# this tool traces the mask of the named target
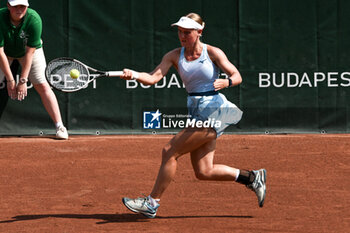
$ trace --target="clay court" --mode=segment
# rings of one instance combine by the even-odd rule
[[[150,192],[161,161],[160,153],[163,145],[170,139],[172,135],[134,136],[73,136],[67,141],[55,140],[49,137],[9,137],[1,138],[0,177],[0,198],[1,202],[0,232],[347,232],[350,228],[350,135],[224,135],[217,140],[216,162],[240,168],[257,169],[262,167],[267,169],[267,194],[264,208],[258,208],[255,194],[241,185],[228,182],[211,182],[195,180],[188,155],[180,158],[176,178],[161,200],[161,206],[155,219],[150,219],[128,211],[120,201],[123,196],[136,197]]]

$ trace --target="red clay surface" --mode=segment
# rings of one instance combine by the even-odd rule
[[[350,135],[224,135],[218,139],[215,162],[229,165],[239,168],[254,169],[267,168],[267,194],[264,207],[259,209],[255,194],[243,186],[232,182],[212,182],[196,180],[192,170],[188,154],[179,159],[178,170],[174,181],[163,196],[157,218],[149,219],[129,211],[123,205],[121,201],[122,196],[135,197],[150,193],[161,159],[161,149],[171,137],[166,134],[156,136],[73,136],[67,141],[59,141],[51,138],[15,137],[0,138],[0,232],[348,232],[350,227]]]

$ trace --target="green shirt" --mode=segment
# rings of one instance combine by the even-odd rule
[[[17,58],[25,56],[25,50],[26,46],[36,48],[41,48],[42,46],[41,40],[42,28],[42,21],[39,15],[35,10],[28,8],[25,16],[22,23],[16,27],[11,23],[10,18],[10,11],[6,8],[0,8],[0,47],[4,47],[5,54],[10,57]]]

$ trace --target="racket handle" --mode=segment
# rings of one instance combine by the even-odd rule
[[[110,71],[106,73],[106,76],[113,77],[122,76],[124,72],[122,71]],[[139,77],[139,73],[134,71],[132,71],[133,77],[133,79],[138,79]]]
[[[122,76],[123,75],[123,71],[110,71],[106,73],[106,76],[113,77]]]

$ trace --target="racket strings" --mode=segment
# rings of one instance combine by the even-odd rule
[[[49,81],[51,85],[58,89],[62,90],[66,90],[66,91],[79,89],[84,87],[88,85],[90,75],[88,69],[84,65],[79,63],[72,60],[64,59],[56,59],[58,60],[51,61],[48,65],[46,69],[47,76]],[[74,79],[70,75],[70,71],[74,69],[78,70],[80,74],[79,77]]]

